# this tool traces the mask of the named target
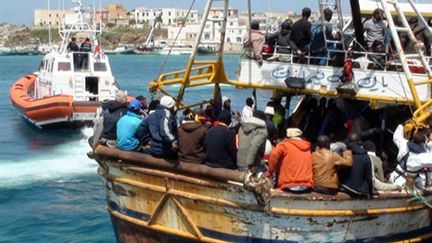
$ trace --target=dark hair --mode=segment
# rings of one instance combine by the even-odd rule
[[[324,8],[323,14],[326,15],[332,15],[333,13],[333,11],[331,9],[327,8],[325,10]]]
[[[426,128],[420,128],[413,134],[412,141],[417,144],[422,144],[426,142],[426,135],[427,137],[430,133],[430,130]]]
[[[86,38],[85,41],[90,41],[90,38]]]
[[[146,100],[146,97],[142,95],[138,95],[140,96],[136,96],[136,99],[142,101],[142,100]]]
[[[227,125],[229,125],[231,122],[231,114],[230,112],[226,110],[222,110],[219,115],[218,117],[218,121],[219,121],[226,124]]]
[[[149,111],[156,110],[157,104],[158,106],[160,102],[158,101],[160,100],[153,100],[149,103],[148,108]]]
[[[373,15],[379,14],[383,13],[383,10],[379,8],[377,8],[373,11]]]
[[[247,106],[252,107],[254,103],[253,99],[250,97],[249,96],[246,100],[246,105],[249,105]]]
[[[374,143],[370,140],[368,140],[363,143],[363,148],[368,151],[371,152],[376,152],[376,147]]]
[[[72,41],[76,41],[76,37],[72,37],[71,39]]]
[[[259,30],[259,21],[255,20],[251,22],[251,29],[255,30]]]
[[[323,148],[330,149],[330,138],[328,136],[324,135],[319,135],[317,139],[317,143],[318,147]]]
[[[290,19],[285,20],[284,22],[282,22],[281,26],[280,26],[282,30],[291,30],[291,25],[292,27],[293,21]]]
[[[311,14],[311,9],[307,7],[306,7],[302,9],[302,16],[305,17],[309,18]]]
[[[410,18],[408,21],[409,25],[417,24],[418,23],[418,19],[414,17]]]

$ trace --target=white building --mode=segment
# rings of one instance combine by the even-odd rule
[[[240,44],[243,42],[243,38],[246,34],[247,30],[246,22],[240,20],[238,16],[238,10],[236,9],[230,8],[228,12],[225,41],[228,43],[236,44]],[[203,32],[203,35],[201,41],[204,43],[219,43],[221,24],[222,26],[223,14],[223,9],[211,9]],[[174,40],[177,34],[181,30],[178,39],[181,42],[189,42],[195,40],[198,34],[200,25],[198,23],[194,24],[188,24],[182,28],[179,26],[170,26],[168,29],[168,40]]]
[[[136,24],[142,24],[146,23],[152,25],[157,17],[160,16],[162,24],[166,26],[187,22],[185,23],[199,23],[199,15],[197,10],[191,10],[189,14],[187,21],[186,18],[189,9],[164,8],[158,8],[150,9],[141,7],[133,10],[131,13],[134,17]]]

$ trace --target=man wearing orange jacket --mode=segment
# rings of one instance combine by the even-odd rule
[[[309,192],[314,185],[313,178],[312,164],[311,143],[301,138],[302,132],[299,128],[287,128],[287,138],[276,146],[271,152],[269,160],[269,168],[265,175],[270,176],[276,173],[277,183],[277,188],[288,192],[301,193]]]

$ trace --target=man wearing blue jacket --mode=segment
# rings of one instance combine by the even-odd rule
[[[139,151],[141,146],[140,140],[138,139],[137,132],[142,120],[139,114],[142,105],[140,101],[135,99],[129,103],[128,107],[128,111],[125,115],[121,117],[117,123],[117,148],[121,150],[128,151]]]
[[[151,154],[156,157],[171,158],[175,158],[177,155],[178,145],[177,124],[177,120],[174,114],[173,110],[175,103],[174,99],[169,96],[163,96],[160,100],[160,104],[156,106],[156,111],[150,114],[147,119],[145,119],[139,127],[138,136],[144,145],[150,143],[151,148]]]

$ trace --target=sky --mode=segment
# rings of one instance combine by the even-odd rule
[[[8,23],[22,25],[20,24],[31,25],[33,22],[33,10],[39,8],[47,8],[48,0],[0,0],[0,23]],[[303,7],[307,6],[316,11],[318,8],[317,0],[252,0],[252,11],[277,12],[287,12],[289,11],[300,12]],[[148,8],[163,7],[189,8],[193,0],[102,0],[102,6],[106,6],[110,3],[120,3],[124,5],[126,9],[131,10],[136,7],[141,7],[143,6]],[[242,10],[246,10],[246,0],[230,0],[230,6]],[[67,7],[72,6],[71,0],[50,0],[51,8],[58,8],[61,6],[63,1]],[[195,0],[194,9],[202,11],[207,1],[205,0]],[[94,0],[83,0],[83,5],[88,6],[93,5]],[[100,0],[96,0],[97,6]]]

